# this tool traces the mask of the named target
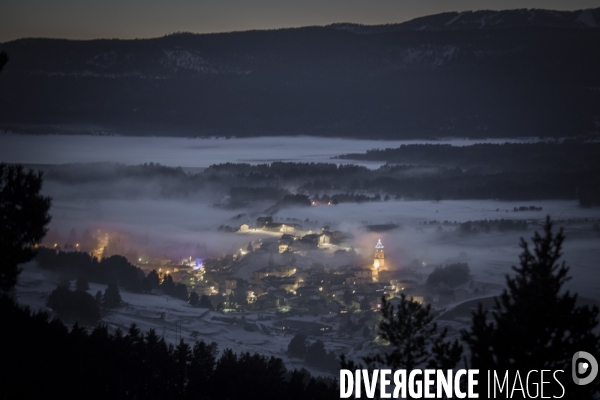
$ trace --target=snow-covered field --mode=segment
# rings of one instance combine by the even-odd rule
[[[245,352],[258,353],[269,356],[273,355],[283,359],[288,369],[306,368],[316,375],[326,375],[326,373],[309,367],[301,360],[287,357],[285,352],[289,343],[293,336],[278,331],[272,327],[272,320],[258,320],[259,313],[245,313],[246,321],[257,324],[260,329],[255,332],[249,332],[239,324],[231,324],[213,319],[213,317],[241,317],[242,313],[226,314],[193,307],[183,301],[163,295],[140,294],[121,291],[121,296],[125,305],[111,311],[101,319],[113,333],[119,327],[126,332],[133,322],[144,332],[153,329],[168,342],[176,344],[181,338],[190,344],[199,339],[208,343],[216,342],[220,351],[229,348],[238,353]],[[45,304],[47,297],[57,284],[52,275],[38,268],[32,261],[25,265],[23,271],[20,275],[16,290],[18,302],[35,310],[47,311],[52,316],[52,312]],[[346,353],[352,349],[358,341],[344,341],[324,336],[320,338],[325,342],[328,349]],[[105,285],[90,283],[89,293],[93,295],[106,289]],[[311,321],[319,321],[319,317],[303,317]],[[271,314],[262,312],[262,318]]]

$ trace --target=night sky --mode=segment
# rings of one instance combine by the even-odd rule
[[[44,37],[78,39],[109,38],[141,38],[156,37],[179,31],[201,33],[256,29],[267,29],[313,25],[324,25],[337,22],[350,22],[368,24],[376,24],[402,22],[416,17],[448,11],[459,11],[483,9],[541,8],[565,10],[600,7],[600,0],[397,0],[169,0],[106,0],[102,1],[82,0],[2,0],[0,8],[0,42],[26,37]]]

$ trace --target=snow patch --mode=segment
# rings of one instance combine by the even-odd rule
[[[458,15],[452,18],[452,19],[445,23],[446,26],[448,26],[455,22],[460,18],[461,18],[462,14],[463,13],[459,13]]]

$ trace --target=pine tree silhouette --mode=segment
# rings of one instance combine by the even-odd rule
[[[197,293],[195,292],[191,292],[189,296],[189,300],[188,301],[190,305],[194,306],[198,305],[199,301],[199,297]]]
[[[287,354],[291,357],[304,358],[308,345],[307,339],[305,335],[300,334],[296,334],[291,340],[289,344],[288,343]]]
[[[447,329],[438,330],[438,325],[433,320],[430,305],[424,306],[408,298],[402,293],[398,306],[395,307],[382,297],[382,310],[383,318],[379,328],[381,337],[390,343],[391,351],[384,354],[365,358],[364,360],[370,368],[381,364],[392,369],[403,369],[410,370],[421,367],[446,370],[454,368],[460,359],[462,352],[462,346],[456,341],[446,341]]]
[[[17,277],[20,272],[18,265],[31,260],[36,255],[35,246],[44,236],[51,218],[48,213],[51,203],[51,198],[40,195],[42,184],[42,172],[25,171],[21,165],[8,165],[1,163],[0,169],[0,290],[10,290],[16,283]],[[3,64],[2,55],[0,52],[0,68]]]
[[[116,283],[110,283],[105,290],[103,301],[104,306],[109,308],[113,308],[121,306],[122,301],[118,287]]]
[[[21,308],[6,296],[0,296],[0,312],[4,323],[0,325],[0,386],[0,398],[79,398],[84,392],[88,398],[189,399],[261,398],[324,399],[336,397],[337,389],[334,382],[311,378],[307,372],[301,370],[292,384],[281,359],[246,353],[237,355],[227,348],[217,362],[217,347],[215,343],[196,342],[192,348],[182,341],[177,346],[169,345],[151,329],[144,335],[133,323],[125,336],[120,328],[110,335],[106,326],[99,326],[89,334],[76,323],[69,331],[58,318],[49,322],[47,313],[32,314],[28,308]],[[90,295],[82,292],[70,292],[76,295]]]
[[[212,304],[208,296],[203,294],[200,298],[199,302],[198,303],[198,307],[202,308],[206,308],[212,310],[213,308]]]
[[[87,280],[84,276],[80,276],[77,278],[76,285],[76,290],[82,291],[86,291],[89,290],[89,285]]]
[[[536,231],[532,239],[533,248],[522,238],[520,245],[522,249],[519,267],[512,267],[517,275],[507,278],[507,288],[496,301],[491,313],[481,307],[473,315],[471,328],[462,332],[462,336],[471,351],[470,368],[505,371],[564,370],[558,376],[569,398],[588,399],[598,390],[599,380],[587,386],[576,386],[571,379],[571,359],[576,351],[586,351],[592,354],[600,354],[600,337],[594,330],[598,324],[598,308],[577,305],[577,295],[563,290],[563,285],[569,280],[568,273],[569,269],[564,262],[559,263],[562,253],[562,245],[565,238],[561,228],[555,235],[552,230],[552,224],[548,216],[541,235]],[[553,389],[559,397],[563,390],[556,385]],[[552,392],[546,389],[544,395]]]

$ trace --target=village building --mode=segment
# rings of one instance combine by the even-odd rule
[[[293,266],[289,265],[285,265],[283,266],[277,266],[276,269],[276,276],[283,277],[289,277],[295,274],[297,270],[297,268]]]
[[[245,232],[249,231],[250,227],[248,224],[241,224],[239,228],[239,232]]]
[[[301,250],[313,250],[318,248],[319,244],[319,239],[320,235],[318,234],[308,234],[306,235],[305,235],[298,241],[300,246]]]
[[[305,286],[301,287],[296,288],[296,294],[299,296],[303,297],[318,296],[320,292],[319,287],[315,286]]]
[[[274,294],[272,293],[268,293],[258,297],[256,303],[256,308],[260,310],[263,310],[275,308],[279,307],[280,303],[280,298]]]
[[[247,294],[246,299],[249,305],[257,301],[257,297],[253,290],[250,290],[245,293]]]
[[[279,253],[283,253],[292,250],[292,245],[296,239],[294,236],[286,233],[281,236],[281,237],[278,242],[279,244]]]
[[[348,276],[347,278],[346,276],[345,284],[348,285],[362,285],[373,281],[371,277],[367,278],[361,277],[352,276]]]
[[[274,274],[276,270],[272,267],[265,267],[260,269],[253,272],[252,279],[257,282],[264,278],[269,276],[270,274]]]
[[[373,276],[373,270],[372,270],[368,268],[362,268],[358,267],[356,268],[352,268],[351,271],[354,275],[354,277],[359,278],[363,278],[368,280],[372,280]]]
[[[298,224],[293,224],[275,223],[271,222],[259,227],[265,231],[274,232],[279,232],[285,234],[291,234],[296,232],[302,229],[302,226]]]
[[[270,275],[261,279],[261,284],[265,285],[269,288],[274,288],[283,289],[289,292],[295,291],[297,287],[295,277],[279,277],[275,275]]]
[[[282,224],[281,229],[280,231],[285,234],[288,233],[286,234],[294,233],[302,229],[302,226],[298,224]]]
[[[319,245],[330,244],[332,239],[332,233],[328,231],[324,231],[320,234],[319,239]]]
[[[308,283],[309,274],[306,272],[299,272],[295,274],[296,284],[299,285],[303,284],[304,283]]]

